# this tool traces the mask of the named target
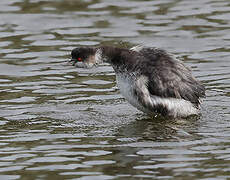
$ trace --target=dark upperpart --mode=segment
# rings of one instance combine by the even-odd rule
[[[181,61],[177,59],[172,55],[161,49],[155,48],[142,47],[138,47],[130,49],[119,48],[108,46],[102,46],[100,47],[92,47],[94,48],[86,47],[76,48],[72,50],[72,63],[78,67],[88,68],[101,63],[105,62],[111,64],[117,74],[129,74],[134,73],[138,76],[143,75],[147,77],[148,81],[146,85],[150,94],[156,96],[167,98],[172,98],[183,99],[191,102],[198,108],[200,103],[200,97],[205,97],[205,87],[198,81],[192,76],[191,70],[184,65]]]
[[[112,65],[113,67],[116,66],[120,66],[120,64],[126,64],[130,62],[128,61],[133,59],[134,58],[130,58],[138,55],[138,53],[134,51],[130,51],[129,49],[119,48],[108,46],[103,46],[99,47],[84,47],[76,48],[72,50],[71,55],[72,56],[71,61],[75,66],[79,67],[90,68],[101,63],[108,63]]]

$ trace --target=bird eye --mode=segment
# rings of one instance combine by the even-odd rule
[[[80,58],[77,58],[78,61],[82,61],[82,58],[78,57]]]

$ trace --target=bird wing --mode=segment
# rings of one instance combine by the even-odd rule
[[[148,113],[159,113],[163,115],[167,115],[168,111],[166,105],[160,102],[156,101],[155,101],[151,98],[151,94],[150,94],[147,86],[146,85],[148,82],[148,78],[146,76],[140,75],[136,80],[134,84],[134,94],[136,95],[138,102],[140,102],[146,110],[148,110],[147,114]]]
[[[161,49],[155,48],[142,48],[139,52],[148,60],[144,61],[146,68],[144,68],[142,73],[146,75],[149,79],[147,85],[149,91],[151,95],[162,97],[171,98],[183,99],[191,102],[198,107],[200,103],[200,97],[205,97],[205,87],[191,75],[191,70],[184,65],[181,61],[177,59],[172,55]]]

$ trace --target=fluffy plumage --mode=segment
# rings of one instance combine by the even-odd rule
[[[92,67],[94,65],[104,62],[110,63],[115,71],[117,79],[118,86],[121,92],[130,103],[138,109],[149,114],[153,115],[157,113],[166,116],[178,117],[179,116],[188,116],[193,114],[197,114],[200,104],[200,98],[205,96],[205,89],[203,85],[193,77],[190,69],[185,66],[182,62],[169,53],[161,49],[144,47],[138,46],[130,49],[118,48],[108,46],[104,46],[97,48],[77,48],[72,51],[72,60],[76,66],[80,66],[80,64],[86,64],[80,67]],[[80,57],[84,60],[81,62],[75,60]]]

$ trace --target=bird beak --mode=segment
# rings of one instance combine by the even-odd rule
[[[68,62],[70,64],[74,66],[76,64],[76,60],[71,58]]]

